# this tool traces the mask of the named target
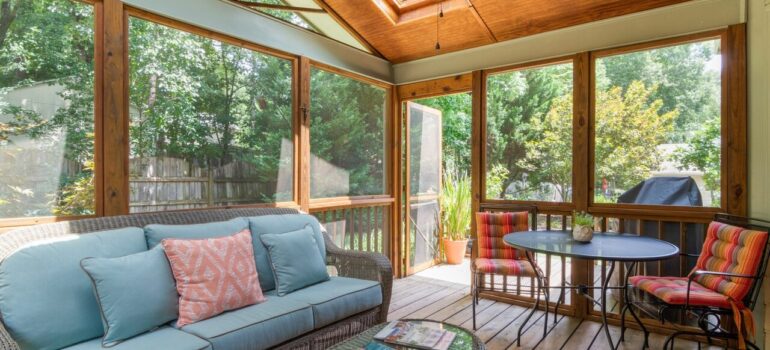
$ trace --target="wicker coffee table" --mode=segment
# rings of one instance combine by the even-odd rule
[[[449,324],[430,320],[414,319],[401,320],[401,321],[422,322],[428,322],[440,324],[446,329],[456,333],[456,337],[448,350],[485,350],[484,343],[470,331],[464,328]],[[334,346],[329,349],[336,350],[357,350],[365,348],[373,339],[376,334],[385,327],[389,323],[381,323],[363,332],[356,336]],[[411,349],[404,347],[396,346],[392,344],[385,345],[398,349]]]

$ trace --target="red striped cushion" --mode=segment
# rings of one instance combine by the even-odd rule
[[[646,276],[634,276],[629,278],[629,282],[635,287],[653,295],[665,302],[674,305],[681,305],[685,304],[687,293],[687,277],[668,277]],[[699,306],[705,306],[725,308],[731,308],[730,301],[728,297],[705,287],[695,282],[691,283],[690,301],[690,305]]]
[[[527,260],[503,259],[498,259],[476,258],[474,262],[475,271],[479,273],[487,273],[514,276],[521,276],[534,277],[536,276],[532,266]]]
[[[478,257],[490,259],[526,259],[523,250],[518,250],[504,244],[503,240],[503,236],[509,233],[528,230],[529,226],[529,212],[523,212],[496,213],[482,212],[476,213],[477,225]]]
[[[750,230],[718,222],[712,222],[709,226],[703,248],[694,270],[702,270],[740,274],[755,275],[760,264],[768,236],[768,232]],[[736,301],[742,301],[749,291],[754,280],[747,278],[724,277],[711,275],[700,275],[693,279],[703,286],[722,294]]]

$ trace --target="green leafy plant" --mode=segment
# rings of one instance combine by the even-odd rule
[[[593,226],[594,222],[593,216],[590,215],[585,212],[575,212],[577,211],[573,212],[573,226],[586,226],[590,227]]]
[[[450,172],[445,172],[443,188],[440,198],[442,210],[442,225],[443,237],[452,240],[462,240],[468,238],[472,215],[471,202],[471,182],[469,176],[465,175],[455,175]]]

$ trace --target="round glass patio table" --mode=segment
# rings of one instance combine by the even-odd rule
[[[427,322],[441,325],[444,329],[457,333],[453,341],[448,350],[484,350],[485,346],[483,342],[469,330],[461,327],[445,323],[431,320],[413,319],[401,320],[402,321],[422,323]],[[374,326],[355,336],[343,342],[328,348],[332,350],[356,350],[365,349],[367,345],[371,342],[384,345],[394,349],[412,349],[412,348],[394,345],[375,340],[373,337],[389,323],[385,322]]]
[[[536,263],[532,253],[541,253],[565,257],[580,258],[607,262],[609,269],[601,282],[601,298],[596,300],[587,291],[594,286],[569,286],[577,289],[579,293],[600,306],[601,310],[603,327],[611,349],[616,349],[619,344],[615,344],[611,337],[607,320],[607,289],[624,289],[623,298],[627,298],[627,279],[630,274],[626,274],[626,280],[624,286],[614,287],[607,287],[614,270],[616,262],[630,262],[631,264],[627,271],[632,271],[634,266],[638,262],[663,260],[679,254],[679,248],[674,244],[654,238],[622,233],[594,233],[593,238],[590,242],[581,242],[573,239],[571,231],[522,231],[507,234],[503,238],[504,244],[517,248],[524,249],[527,253],[527,258],[534,268],[539,291],[543,292],[547,299],[550,294],[548,280]],[[541,302],[538,296],[529,315],[520,326],[519,335]],[[554,309],[554,314],[563,298],[565,286],[560,285],[561,293]],[[548,307],[546,303],[545,311],[547,320]],[[633,316],[637,317],[632,309],[629,309]],[[547,334],[546,328],[543,337]]]

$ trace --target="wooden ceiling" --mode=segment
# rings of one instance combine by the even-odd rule
[[[398,63],[518,38],[558,29],[684,2],[689,0],[443,0],[316,0],[319,4],[352,29],[382,56],[394,63]],[[443,10],[444,16],[438,21],[440,50],[435,50],[439,5]]]

